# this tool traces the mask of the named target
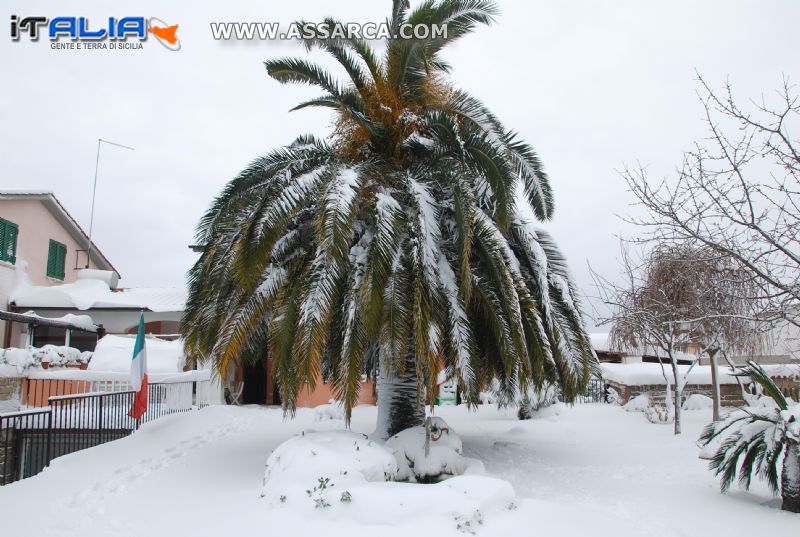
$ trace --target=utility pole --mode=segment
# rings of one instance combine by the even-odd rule
[[[133,151],[134,148],[121,144],[102,139],[98,139],[97,146],[96,162],[93,186],[93,190],[90,215],[90,221],[88,237],[89,237],[89,244],[87,250],[87,259],[85,268],[89,269],[93,243],[92,242],[93,224],[95,203],[97,182],[100,157],[101,146],[103,143]]]

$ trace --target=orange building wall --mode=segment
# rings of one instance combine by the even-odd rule
[[[298,395],[297,407],[315,407],[327,403],[334,398],[331,388],[331,384],[323,383],[320,376],[317,381],[316,389],[312,392],[307,385]],[[376,404],[377,398],[374,386],[374,381],[370,379],[363,383],[359,392],[358,404]]]
[[[312,392],[307,385],[298,393],[297,406],[301,408],[312,408],[320,405],[329,403],[334,397],[331,384],[323,382],[321,375],[317,378],[316,389]],[[363,383],[359,392],[358,404],[377,404],[377,394],[373,379],[369,379]],[[267,379],[266,392],[267,404],[273,404],[276,388],[274,378],[272,359],[268,359],[266,369]]]

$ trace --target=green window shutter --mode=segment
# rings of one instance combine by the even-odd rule
[[[64,280],[65,274],[65,264],[67,249],[66,245],[60,245],[59,258],[59,269],[60,279]]]
[[[6,235],[7,221],[0,219],[0,261],[6,261],[7,243]]]
[[[47,268],[47,276],[57,279],[63,280],[65,276],[65,271],[66,245],[51,239],[49,242]]]
[[[16,261],[16,252],[18,233],[18,225],[13,223],[8,222],[6,226],[6,244],[4,250],[7,254],[7,260],[14,265]]]
[[[54,271],[55,259],[55,243],[52,239],[49,242],[47,264],[46,271],[47,277],[54,277],[55,269]]]
[[[15,265],[16,259],[16,251],[18,232],[18,225],[11,222],[0,218],[0,261],[4,261]]]

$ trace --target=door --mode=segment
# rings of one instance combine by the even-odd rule
[[[265,364],[262,361],[257,363],[243,367],[243,381],[242,404],[258,404],[262,405],[267,404],[267,376]]]

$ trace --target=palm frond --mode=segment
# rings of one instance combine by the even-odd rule
[[[264,61],[264,64],[270,77],[282,83],[298,83],[318,86],[337,98],[341,93],[341,88],[338,82],[334,79],[332,75],[322,68],[304,60],[295,58],[282,58]]]
[[[746,365],[733,374],[736,376],[746,376],[761,386],[766,394],[774,400],[780,410],[786,410],[788,407],[788,402],[783,394],[771,378],[760,365],[752,361],[748,361]]]

